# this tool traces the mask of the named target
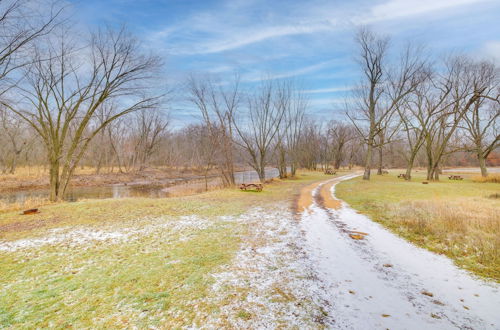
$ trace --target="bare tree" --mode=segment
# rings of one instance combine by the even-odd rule
[[[140,51],[138,43],[123,29],[116,32],[110,30],[93,34],[89,43],[85,48],[71,46],[68,40],[71,36],[64,30],[59,38],[49,38],[33,52],[32,64],[26,70],[27,81],[16,90],[24,97],[21,103],[3,102],[5,106],[25,120],[39,135],[44,142],[50,167],[50,200],[55,201],[63,198],[67,187],[77,165],[87,149],[91,140],[111,122],[128,113],[142,109],[156,108],[159,96],[147,96],[152,87],[151,82],[153,72],[159,67],[160,63],[157,57],[143,55]],[[108,102],[114,102],[117,107],[111,107],[106,120],[90,129],[91,125],[95,118],[96,112]]]
[[[19,77],[13,77],[9,78],[10,73],[20,68],[29,62],[29,54],[28,50],[36,39],[49,34],[58,23],[59,18],[63,8],[58,2],[52,1],[20,0],[0,0],[0,43],[0,94],[4,93],[10,89],[16,84]]]
[[[270,147],[275,142],[274,140],[277,134],[285,113],[283,106],[276,100],[276,89],[279,89],[275,82],[269,81],[264,83],[255,95],[249,96],[247,101],[248,109],[247,116],[242,117],[238,120],[234,120],[235,128],[239,138],[237,143],[248,153],[249,159],[249,164],[257,173],[261,182],[265,182],[265,168],[268,164]]]
[[[300,90],[296,89],[293,91],[292,101],[289,108],[285,113],[285,119],[288,123],[288,128],[286,134],[286,146],[289,156],[291,177],[295,177],[297,169],[299,165],[300,153],[300,141],[302,137],[305,120],[305,115],[308,105],[308,100]]]
[[[140,172],[144,169],[148,161],[157,150],[162,139],[166,133],[169,125],[168,116],[162,113],[157,109],[145,109],[135,113],[135,121],[136,133],[134,138],[135,142],[134,155],[134,162],[135,166]]]
[[[351,140],[355,138],[355,133],[354,128],[346,123],[337,121],[333,121],[329,123],[327,134],[329,142],[328,143],[332,151],[332,157],[334,169],[339,169],[346,156],[345,150],[347,145]]]
[[[446,104],[443,104],[444,109],[434,121],[433,125],[425,128],[425,143],[428,162],[428,167],[427,180],[439,180],[440,167],[445,157],[450,154],[463,148],[458,142],[454,145],[450,144],[465,116],[476,102],[484,98],[483,94],[489,86],[490,81],[484,71],[478,69],[469,58],[460,56],[448,59],[446,63],[447,71],[447,75],[444,84],[449,86],[450,90]]]
[[[204,123],[209,132],[213,144],[218,146],[220,153],[220,157],[218,157],[218,166],[220,171],[224,186],[231,186],[235,184],[234,171],[234,158],[233,129],[234,115],[240,102],[239,80],[237,76],[233,85],[227,89],[223,89],[222,86],[214,84],[208,77],[203,83],[191,77],[189,83],[190,97],[190,101],[197,106],[202,115]]]
[[[412,94],[404,103],[397,107],[398,112],[406,139],[404,156],[407,163],[405,177],[407,181],[411,180],[411,173],[419,151],[426,140],[427,132],[433,131],[433,126],[438,124],[441,116],[446,115],[446,103],[452,87],[449,82],[450,82],[449,76],[443,75],[439,76],[429,72],[427,78]]]
[[[277,161],[277,167],[279,171],[279,178],[285,178],[288,176],[288,167],[290,168],[291,176],[295,176],[298,164],[299,142],[301,137],[305,114],[308,104],[308,100],[301,91],[297,87],[293,81],[283,81],[276,85],[276,106],[282,109],[283,113],[283,119],[278,128],[276,136],[276,144],[275,149]]]
[[[470,142],[471,148],[465,148],[476,153],[482,176],[486,177],[488,174],[486,166],[486,160],[490,153],[500,146],[500,134],[497,126],[500,115],[500,81],[499,70],[492,62],[481,62],[474,64],[475,70],[484,82],[485,89],[480,96],[464,115],[466,135]]]
[[[361,50],[358,62],[362,68],[366,80],[354,91],[356,100],[351,109],[347,111],[347,115],[355,126],[357,131],[364,140],[367,146],[363,179],[369,180],[370,176],[373,150],[380,146],[381,138],[377,143],[377,138],[392,120],[397,107],[407,95],[413,91],[421,81],[421,73],[425,63],[419,58],[419,51],[410,45],[406,47],[400,58],[400,62],[392,66],[387,63],[387,54],[389,42],[388,37],[379,37],[365,27],[358,31],[356,40]],[[384,136],[391,136],[391,133],[384,132]],[[388,143],[388,139],[383,139],[383,144]]]
[[[14,173],[19,159],[23,150],[25,150],[28,144],[28,138],[27,133],[23,128],[22,122],[20,120],[4,109],[0,109],[0,168],[2,173],[7,173],[12,174]]]

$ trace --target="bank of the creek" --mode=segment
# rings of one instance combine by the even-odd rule
[[[221,186],[221,180],[216,176],[209,177],[206,181],[203,176],[191,176],[193,177],[165,179],[158,181],[150,181],[146,180],[127,183],[101,185],[97,186],[70,186],[67,191],[66,198],[67,201],[76,201],[82,199],[126,198],[135,197],[159,198],[194,193],[198,193]],[[21,204],[30,199],[46,199],[49,195],[49,188],[38,188],[36,189],[22,189],[0,193],[0,202],[7,204]],[[258,181],[258,177],[256,171],[243,171],[235,173],[235,179],[237,184]],[[278,170],[270,168],[266,170],[266,178],[274,178],[278,176]]]

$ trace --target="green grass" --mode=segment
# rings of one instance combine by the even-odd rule
[[[212,282],[211,274],[230,262],[238,250],[240,241],[249,230],[244,224],[217,217],[223,215],[238,215],[255,206],[271,207],[277,201],[291,201],[302,186],[327,177],[320,173],[308,172],[294,180],[278,181],[265,187],[262,193],[242,192],[236,189],[225,189],[188,197],[159,199],[90,200],[73,203],[64,203],[41,206],[41,213],[31,216],[23,216],[16,212],[0,212],[0,233],[2,241],[46,237],[55,229],[63,232],[81,228],[105,231],[152,228],[152,232],[119,243],[102,241],[82,244],[74,246],[64,243],[13,252],[0,252],[0,327],[25,328],[67,327],[82,328],[116,328],[153,326],[171,328],[204,324],[197,316],[215,314],[219,307],[208,299]],[[195,215],[209,222],[208,226],[188,228],[180,232],[159,226],[179,221],[180,217]],[[237,317],[249,318],[248,312],[241,310]]]
[[[368,215],[391,230],[418,245],[438,253],[444,254],[451,258],[460,266],[482,276],[500,281],[500,217],[498,213],[500,206],[500,200],[488,198],[499,191],[500,187],[497,183],[475,183],[466,174],[464,181],[451,181],[443,174],[441,181],[422,184],[425,179],[423,173],[415,173],[410,183],[396,177],[398,172],[392,172],[385,176],[372,175],[371,181],[363,181],[360,177],[340,183],[336,190],[338,197],[346,201],[354,208]]]

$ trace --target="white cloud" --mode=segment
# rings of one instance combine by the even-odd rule
[[[481,2],[492,1],[490,0],[390,0],[383,3],[373,6],[368,16],[355,21],[364,24],[385,20],[406,18],[412,16],[427,14],[434,12],[438,12],[441,14],[447,14],[446,10],[467,5],[470,5]]]
[[[492,59],[498,63],[500,63],[500,41],[488,41],[483,47],[481,52],[483,56],[484,56],[489,59]]]
[[[269,17],[259,17],[254,10],[260,3],[251,3],[239,2],[235,4],[230,1],[220,8],[214,8],[209,11],[200,12],[188,17],[179,24],[165,28],[151,34],[150,39],[155,40],[172,40],[170,52],[177,55],[214,54],[235,49],[276,38],[309,34],[311,35],[334,31],[352,24],[367,24],[396,19],[408,19],[412,16],[435,13],[442,15],[448,15],[453,8],[462,7],[492,0],[389,0],[374,5],[368,8],[358,5],[357,11],[365,14],[357,14],[353,11],[348,11],[338,4],[334,6],[323,1],[319,1],[313,4],[290,6],[285,6],[269,12]]]

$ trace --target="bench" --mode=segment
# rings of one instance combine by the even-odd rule
[[[255,190],[259,192],[263,190],[263,184],[259,183],[251,183],[247,184],[243,183],[241,185],[240,183],[239,189],[242,190],[246,191],[249,190]]]
[[[336,173],[336,171],[331,169],[326,169],[324,172],[324,174],[331,175],[335,175]]]
[[[447,178],[450,180],[463,180],[463,178],[461,176],[457,175],[451,175]]]

